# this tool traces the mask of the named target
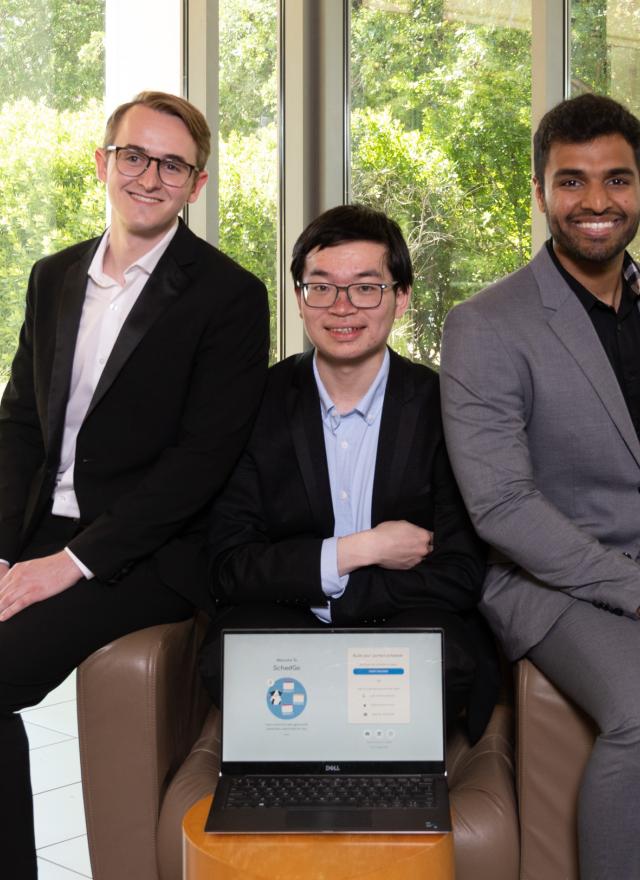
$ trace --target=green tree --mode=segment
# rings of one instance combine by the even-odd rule
[[[88,99],[102,100],[104,88],[104,0],[0,0],[0,94],[2,102],[10,102],[25,97],[35,101],[45,100],[47,106],[59,109],[83,108]]]
[[[92,100],[84,111],[58,111],[25,98],[12,104],[5,104],[0,113],[0,190],[2,194],[0,221],[0,383],[6,381],[24,312],[24,299],[28,274],[34,259],[99,233],[104,222],[104,192],[96,178],[93,157],[96,141],[95,133],[102,128],[103,112],[101,103]],[[34,151],[34,127],[36,127],[38,148]]]
[[[448,308],[492,280],[522,265],[530,255],[530,36],[527,30],[470,23],[449,17],[443,0],[414,0],[398,12],[382,12],[366,4],[355,4],[352,19],[352,136],[353,198],[385,209],[400,222],[411,245],[417,275],[412,309],[409,354],[437,366],[442,325]],[[366,141],[378,143],[379,149],[363,153],[362,114],[366,113]],[[477,20],[487,20],[487,4],[478,2]]]
[[[220,113],[220,134],[225,141],[232,132],[243,135],[251,135],[258,127],[275,126],[277,119],[277,3],[273,0],[221,0],[219,5],[220,25],[219,32],[220,84],[219,91]]]
[[[223,250],[264,281],[268,290],[271,315],[271,362],[277,358],[277,334],[276,263],[277,232],[277,128],[273,125],[245,135],[232,131],[228,140],[220,142],[220,166],[224,171],[220,179],[219,211],[220,245]]]
[[[103,50],[104,0],[0,0],[0,306],[0,385],[6,381],[24,311],[24,297],[30,267],[36,259],[100,231],[104,223],[104,193],[95,176],[93,154],[103,128],[104,55]]]
[[[220,162],[219,211],[220,245],[223,250],[263,280],[267,286],[271,313],[271,361],[277,359],[277,299],[276,295],[277,225],[277,7],[275,0],[220,0],[220,96]]]

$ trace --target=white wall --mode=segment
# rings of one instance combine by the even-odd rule
[[[106,0],[106,33],[105,37],[106,71],[105,114],[109,115],[116,106],[131,99],[137,92],[147,89],[164,91],[176,94],[182,94],[183,56],[183,23],[182,0]]]

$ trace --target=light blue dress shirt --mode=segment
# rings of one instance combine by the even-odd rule
[[[321,552],[321,577],[322,589],[328,598],[339,598],[347,587],[349,575],[340,576],[338,572],[337,553],[337,538],[370,528],[373,484],[381,416],[388,377],[390,360],[389,351],[385,350],[383,361],[379,371],[367,392],[358,404],[348,413],[340,414],[327,392],[318,373],[315,354],[313,362],[314,375],[319,394],[324,437],[335,524],[334,537],[323,540]],[[330,604],[312,608],[317,617],[327,623],[331,622]]]

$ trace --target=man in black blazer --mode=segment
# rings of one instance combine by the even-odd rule
[[[252,436],[229,483],[214,506],[210,541],[213,589],[218,606],[202,655],[203,674],[214,699],[219,697],[219,633],[223,628],[265,626],[303,627],[348,626],[441,626],[445,629],[447,706],[449,722],[466,706],[472,739],[480,735],[494,701],[496,677],[492,648],[474,611],[484,573],[484,549],[471,527],[451,473],[443,440],[437,375],[430,369],[402,358],[386,347],[392,325],[408,308],[413,276],[408,249],[397,224],[381,213],[355,204],[331,209],[309,225],[294,247],[292,271],[301,317],[314,350],[284,360],[270,369],[267,387]]]
[[[34,843],[27,741],[18,710],[38,702],[90,653],[112,639],[139,628],[187,617],[195,606],[208,607],[203,547],[207,507],[228,477],[249,434],[266,376],[269,314],[263,284],[224,255],[191,233],[178,217],[185,204],[194,202],[205,183],[210,134],[202,114],[182,98],[149,91],[117,109],[107,124],[104,146],[96,151],[97,174],[106,184],[112,208],[112,224],[102,238],[82,243],[37,262],[30,277],[24,326],[0,410],[0,784],[3,871],[9,876],[26,880],[37,877]]]

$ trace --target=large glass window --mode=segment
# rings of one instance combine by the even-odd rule
[[[103,131],[104,55],[104,0],[0,0],[0,325],[0,387],[6,382],[24,311],[24,298],[30,266],[37,258],[95,234],[104,227],[104,193],[95,176],[93,153]]]
[[[572,94],[590,91],[606,94],[625,103],[635,114],[640,114],[640,7],[637,0],[574,0],[571,4],[571,88]]]
[[[416,360],[438,365],[442,323],[449,308],[491,281],[523,265],[530,258],[531,0],[497,3],[486,0],[351,0],[351,199],[381,207],[401,224],[411,249],[416,275],[412,309],[392,337],[393,346]]]
[[[573,95],[589,91],[607,94],[626,105],[635,115],[640,115],[640,8],[636,0],[572,0],[571,7],[570,67],[571,75],[571,91]],[[640,253],[640,233],[628,248],[636,258]]]
[[[219,51],[220,63],[219,96],[220,115],[219,122],[219,224],[221,249],[263,280],[268,286],[271,317],[271,361],[277,358],[277,323],[278,313],[276,292],[277,260],[277,192],[278,156],[277,105],[277,0],[219,0]]]

